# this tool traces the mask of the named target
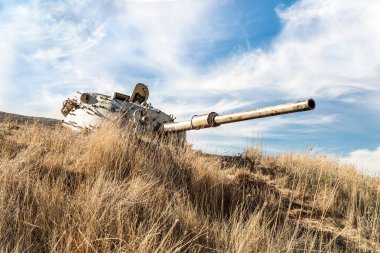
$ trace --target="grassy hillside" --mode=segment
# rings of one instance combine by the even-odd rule
[[[291,154],[275,156],[263,156],[259,150],[249,148],[241,157],[221,157],[208,155],[180,146],[157,140],[142,140],[114,126],[108,126],[93,132],[75,133],[59,126],[22,125],[14,123],[0,123],[0,252],[218,252],[380,252],[380,181],[357,174],[353,168],[339,166],[336,162],[323,157],[312,157],[301,154]]]

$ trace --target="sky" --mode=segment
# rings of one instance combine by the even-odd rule
[[[188,139],[194,148],[207,152],[231,155],[242,153],[247,146],[261,147],[268,154],[299,152],[313,152],[335,156],[343,162],[353,164],[366,174],[380,176],[380,17],[377,12],[380,8],[380,0],[278,0],[120,0],[76,1],[30,0],[0,1],[0,111],[63,119],[60,110],[64,99],[75,96],[76,91],[111,94],[115,91],[129,94],[136,83],[143,82],[149,86],[151,103],[158,108],[181,119],[189,119],[192,115],[215,111],[222,114],[314,97],[318,105],[314,111],[293,114],[226,125],[216,128],[188,132]]]

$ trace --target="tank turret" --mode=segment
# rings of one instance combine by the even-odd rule
[[[174,117],[154,108],[147,101],[149,94],[148,86],[138,82],[131,96],[116,92],[111,96],[95,93],[79,93],[79,98],[75,99],[67,99],[63,104],[62,113],[65,117],[63,124],[75,130],[86,129],[94,129],[106,121],[119,120],[125,125],[129,126],[135,129],[137,133],[147,132],[156,133],[175,133],[183,139],[186,131],[219,126],[225,124],[266,117],[304,111],[313,110],[316,105],[315,101],[311,99],[266,107],[243,112],[238,112],[229,114],[221,115],[215,112],[199,115],[194,115],[191,119],[174,123]]]

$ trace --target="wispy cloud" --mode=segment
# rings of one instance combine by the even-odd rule
[[[189,43],[213,35],[206,22],[208,15],[212,10],[214,2],[188,1],[99,1],[95,3],[87,1],[71,1],[51,2],[37,1],[7,4],[1,10],[0,29],[7,39],[0,44],[2,55],[1,64],[2,98],[1,107],[9,107],[6,97],[11,97],[21,105],[26,101],[37,101],[43,107],[52,109],[39,110],[23,107],[19,108],[19,113],[35,113],[58,117],[59,99],[73,93],[77,90],[90,90],[106,93],[110,93],[116,90],[128,92],[134,83],[147,80],[160,86],[164,85],[161,80],[169,80],[169,77],[188,76],[193,72],[192,66],[185,60],[187,52],[186,47]],[[52,104],[45,95],[57,97],[57,101]],[[22,92],[23,96],[16,97]],[[12,84],[12,89],[8,88]]]
[[[204,77],[195,79],[197,86],[193,86],[194,80],[183,80],[184,86],[189,89],[216,90],[223,92],[239,92],[243,93],[250,89],[254,89],[256,97],[260,98],[267,88],[283,97],[301,97],[314,96],[332,99],[353,95],[349,102],[357,102],[358,98],[354,96],[360,91],[367,91],[366,95],[380,92],[379,79],[380,57],[380,30],[375,27],[380,23],[380,19],[375,10],[380,7],[380,2],[352,1],[300,1],[286,10],[277,10],[283,24],[283,30],[266,51],[258,49],[235,56],[216,65]]]
[[[364,173],[368,175],[380,176],[380,147],[378,147],[378,148],[374,150],[362,149],[353,151],[348,154],[349,155],[344,157],[340,160],[344,163],[347,163],[353,165],[357,168]]]

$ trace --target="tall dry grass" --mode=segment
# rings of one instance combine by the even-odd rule
[[[138,138],[124,130],[110,125],[92,132],[76,133],[61,127],[44,127],[37,125],[17,125],[13,123],[1,123],[0,128],[0,252],[380,252],[380,184],[378,180],[360,175],[352,168],[339,166],[337,162],[320,156],[310,156],[303,154],[292,154],[276,156],[264,156],[258,149],[248,149],[241,157],[222,157],[203,154],[187,147],[156,139]]]

